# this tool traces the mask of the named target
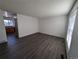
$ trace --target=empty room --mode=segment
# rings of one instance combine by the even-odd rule
[[[0,0],[0,59],[78,59],[78,1],[76,0]]]

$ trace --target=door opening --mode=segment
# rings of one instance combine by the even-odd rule
[[[5,10],[3,16],[4,20],[5,30],[6,31],[7,39],[9,43],[15,42],[16,40],[17,37],[18,39],[18,28],[17,24],[18,26],[17,21],[17,14],[15,13],[10,12],[6,11]],[[11,42],[9,42],[9,41],[10,41]]]

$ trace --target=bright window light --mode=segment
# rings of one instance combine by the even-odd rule
[[[15,26],[13,21],[11,20],[4,20],[4,25],[7,26]]]
[[[73,15],[70,15],[69,20],[69,22],[67,34],[67,38],[68,50],[70,50],[71,43],[72,39],[72,35],[74,27],[75,20],[76,16],[76,12],[78,11],[76,11],[71,14]]]

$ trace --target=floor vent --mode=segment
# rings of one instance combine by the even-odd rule
[[[64,55],[62,53],[61,55],[61,59],[64,59]]]

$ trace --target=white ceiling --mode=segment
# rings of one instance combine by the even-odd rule
[[[75,0],[0,0],[0,8],[3,9],[15,12],[28,15],[29,16],[38,17],[42,17],[55,16],[64,15],[68,14],[68,13],[72,6]]]

